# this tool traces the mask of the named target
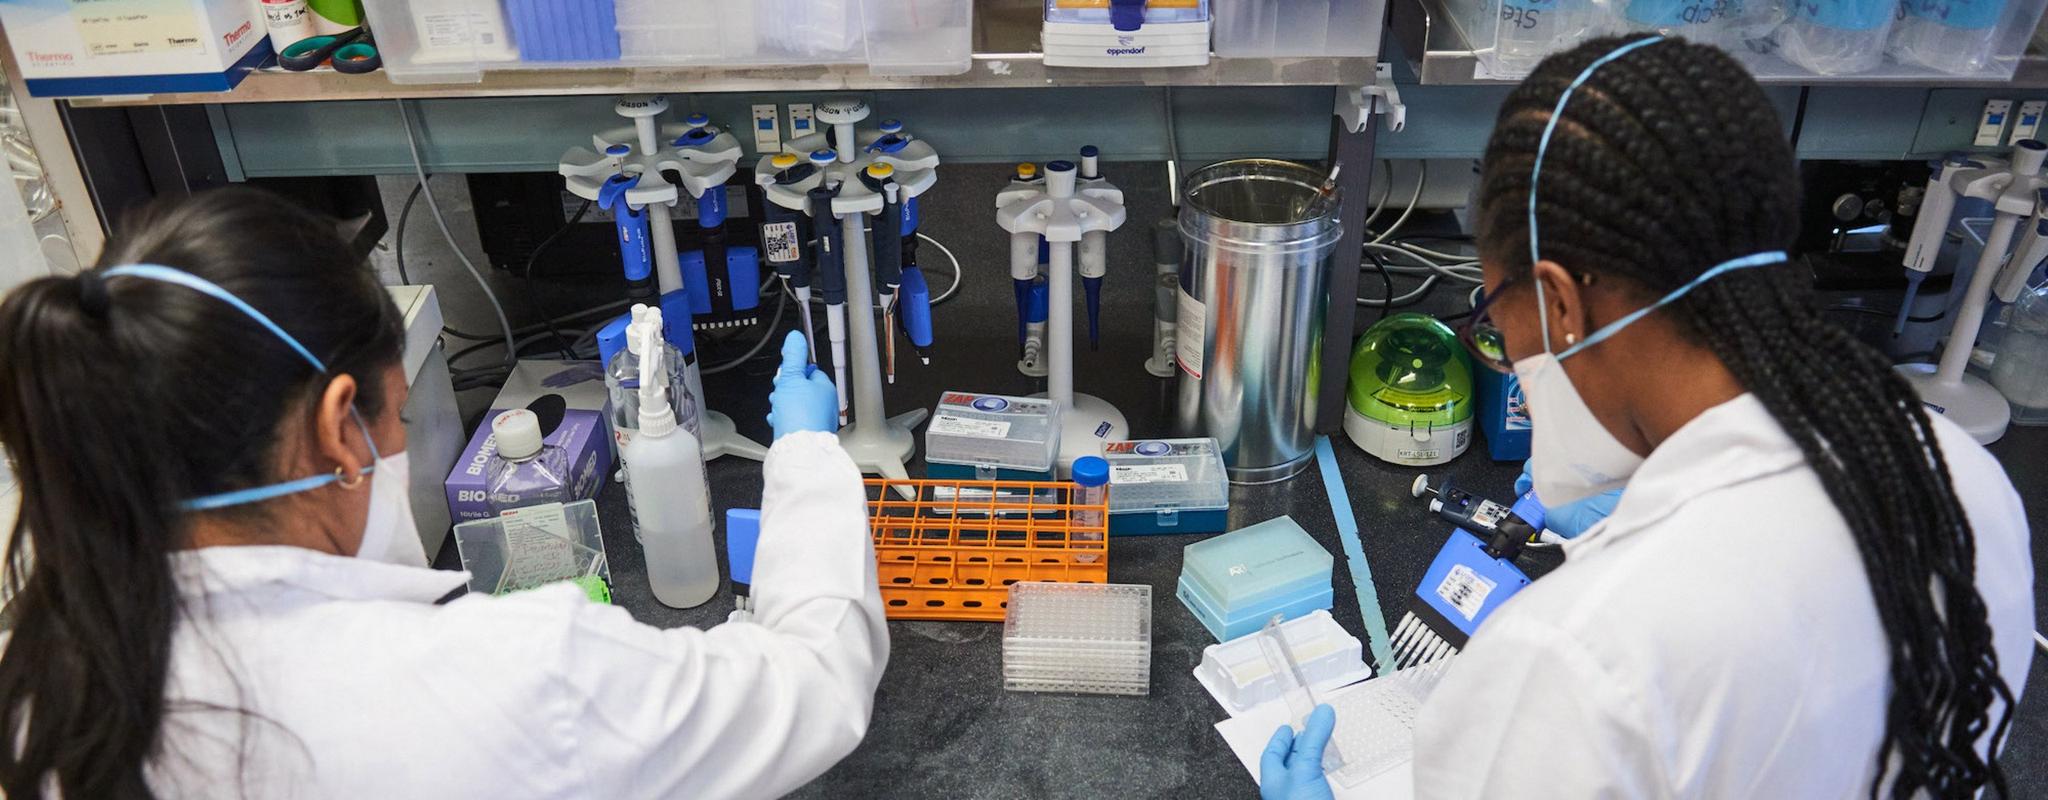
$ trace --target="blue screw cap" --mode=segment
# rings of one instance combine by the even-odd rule
[[[1074,462],[1072,470],[1073,482],[1085,487],[1093,487],[1107,485],[1109,478],[1109,466],[1104,458],[1092,456],[1084,456]]]
[[[1076,165],[1072,162],[1061,160],[1048,162],[1045,166],[1046,171],[1051,172],[1071,172],[1076,170]]]
[[[822,164],[831,163],[837,159],[837,155],[835,150],[831,148],[822,148],[812,152],[809,158],[813,163]]]
[[[694,113],[687,116],[685,120],[686,124],[695,127],[703,127],[711,123],[708,115],[701,113]]]
[[[629,145],[623,144],[614,144],[609,146],[605,150],[605,154],[609,156],[622,157],[630,154],[632,149]]]
[[[878,128],[883,133],[898,133],[902,131],[904,126],[900,120],[891,118],[882,120],[879,124]]]

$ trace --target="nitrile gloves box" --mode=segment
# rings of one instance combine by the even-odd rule
[[[610,437],[602,415],[594,411],[570,409],[563,412],[561,424],[543,438],[543,445],[562,448],[567,452],[572,496],[569,500],[594,499],[612,469]],[[457,523],[492,517],[486,497],[488,469],[497,449],[491,423],[508,409],[493,408],[486,416],[445,481],[447,497],[452,515]]]
[[[247,0],[0,0],[0,26],[4,28],[30,95],[52,97],[227,91],[272,54],[259,3]]]

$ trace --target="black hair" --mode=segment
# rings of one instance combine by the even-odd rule
[[[22,504],[0,580],[13,592],[14,627],[0,657],[0,795],[20,800],[44,797],[46,788],[71,798],[148,798],[147,765],[161,754],[173,633],[183,615],[170,558],[190,543],[185,499],[303,476],[283,474],[288,431],[312,419],[316,399],[332,376],[351,374],[357,382],[356,406],[367,420],[382,416],[385,372],[399,361],[403,343],[402,317],[366,263],[352,255],[336,224],[261,190],[227,188],[146,206],[108,244],[94,272],[38,279],[19,286],[0,305],[0,435],[20,481]],[[330,367],[323,375],[235,307],[189,288],[136,277],[102,277],[98,269],[141,262],[175,267],[215,283],[269,317]],[[268,513],[262,503],[207,512],[255,521]]]
[[[1922,403],[1881,354],[1820,317],[1807,271],[1780,265],[1731,272],[1704,283],[1667,308],[1689,337],[1711,350],[1793,439],[1842,515],[1862,558],[1889,651],[1891,687],[1873,797],[1888,780],[1891,796],[1969,797],[1989,782],[2005,789],[2002,772],[1975,744],[1990,733],[1988,753],[1998,753],[2014,700],[1999,671],[1986,607],[1975,585],[1975,540]],[[1595,70],[1564,108],[1545,155],[1537,207],[1543,257],[1577,273],[1616,277],[1652,298],[1677,289],[1719,262],[1792,245],[1799,216],[1797,170],[1779,116],[1747,70],[1719,49],[1675,39],[1639,48]],[[1590,63],[1638,37],[1594,40],[1545,60],[1504,102],[1484,159],[1478,208],[1482,253],[1513,276],[1530,270],[1527,215],[1531,173],[1540,136],[1564,90]]]

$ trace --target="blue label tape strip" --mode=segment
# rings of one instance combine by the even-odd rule
[[[1368,645],[1378,670],[1384,672],[1394,663],[1386,618],[1381,606],[1368,562],[1363,552],[1358,525],[1340,475],[1329,436],[1317,436],[1316,455],[1326,492],[1346,555],[1368,640]]]

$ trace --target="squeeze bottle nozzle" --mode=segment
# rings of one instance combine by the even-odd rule
[[[639,429],[638,435],[658,438],[666,436],[676,428],[675,418],[666,395],[667,384],[663,378],[661,330],[658,323],[641,329],[641,340]]]

